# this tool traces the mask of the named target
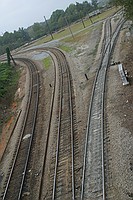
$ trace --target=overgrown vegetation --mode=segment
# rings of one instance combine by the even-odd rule
[[[10,66],[6,63],[0,63],[0,134],[1,132],[3,123],[7,122],[10,119],[11,115],[12,115],[10,110],[10,106],[13,101],[17,86],[19,77],[19,72],[12,66]]]
[[[0,63],[0,104],[4,102],[5,104],[10,105],[11,102],[14,96],[15,91],[16,89],[19,76],[19,74],[13,66],[10,66],[6,63]]]
[[[70,52],[72,51],[72,48],[69,46],[64,45],[60,45],[59,48],[64,51],[69,53]]]
[[[49,56],[45,58],[44,57],[43,62],[45,69],[49,69],[50,65],[51,67],[52,61],[50,56]]]
[[[14,31],[14,33],[5,32],[3,36],[0,36],[0,54],[2,54],[6,52],[6,50],[7,46],[10,50],[12,50],[21,46],[26,43],[30,41],[30,39],[29,35],[23,28],[19,28],[19,30],[18,31]]]

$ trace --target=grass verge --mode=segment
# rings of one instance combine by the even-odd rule
[[[14,96],[17,88],[18,82],[20,75],[20,71],[16,70],[13,66],[10,66],[6,63],[0,63],[0,131],[1,133],[2,124],[8,121],[10,114],[8,111],[9,111],[11,103],[13,102]]]
[[[42,61],[45,68],[47,71],[49,69],[52,63],[51,57],[49,56],[45,58],[42,60]]]

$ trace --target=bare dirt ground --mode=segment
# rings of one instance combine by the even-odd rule
[[[133,116],[133,92],[133,54],[132,49],[133,45],[133,41],[132,37],[127,37],[126,33],[129,32],[127,28],[121,31],[119,40],[118,40],[112,60],[116,61],[120,61],[124,64],[124,68],[126,68],[129,74],[129,78],[130,86],[123,86],[118,72],[117,66],[110,66],[108,72],[107,84],[106,89],[106,112],[107,110],[106,118],[108,133],[109,141],[107,145],[109,151],[108,155],[110,159],[108,163],[109,167],[109,180],[107,188],[108,194],[108,199],[113,200],[129,200],[133,199],[133,190],[132,186],[133,181],[132,177],[133,163],[133,159],[132,155],[133,151],[132,147],[133,139],[133,125],[132,120]],[[102,24],[97,25],[99,26],[95,26],[91,32],[85,34],[84,37],[74,44],[75,51],[66,54],[68,58],[71,70],[72,75],[75,94],[76,107],[78,130],[79,136],[81,140],[81,166],[82,164],[82,160],[84,145],[84,138],[86,130],[87,121],[89,105],[90,98],[94,79],[96,70],[98,66],[99,55],[100,51],[100,46],[98,53],[97,51],[98,45],[100,41],[100,37],[102,36]],[[49,84],[52,80],[51,69],[47,71],[44,70],[43,75],[44,80],[43,84],[44,88],[42,88],[44,95],[41,94],[45,101],[41,100],[42,107],[49,106],[49,99],[51,95]],[[24,69],[21,78],[19,87],[22,92],[21,96],[17,90],[16,97],[22,100],[26,94],[25,88],[26,72]],[[1,156],[6,145],[7,141],[4,136],[0,142],[0,154]],[[5,165],[3,163],[0,172],[0,185],[4,172]],[[41,119],[41,125],[45,129],[42,124],[44,120],[46,125],[46,119],[48,112],[44,107],[45,117]],[[12,130],[11,121],[10,120],[5,126],[8,127],[9,124]],[[85,74],[87,75],[88,79],[86,79]],[[20,107],[14,109],[19,110]],[[41,64],[41,70],[43,71]],[[39,162],[38,164],[38,170],[39,168]]]

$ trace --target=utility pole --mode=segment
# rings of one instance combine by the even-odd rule
[[[10,67],[10,62],[11,60],[10,55],[10,51],[8,47],[6,48],[7,58],[8,64]]]
[[[93,22],[90,16],[89,15],[89,19],[92,24],[93,24]]]
[[[47,25],[48,29],[52,39],[54,39],[51,31],[48,23],[45,16],[44,17],[45,21]]]
[[[11,54],[10,52],[10,56],[15,66],[16,66],[16,63],[12,55]]]
[[[84,28],[85,28],[85,24],[82,17],[82,16],[80,11],[80,17]]]
[[[70,26],[66,17],[64,17],[67,25],[73,38],[74,40],[74,35],[73,34]]]
[[[7,58],[8,64],[10,67],[11,59],[16,67],[16,63],[13,57],[10,52],[9,47],[6,48]]]

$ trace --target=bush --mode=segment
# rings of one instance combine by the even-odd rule
[[[14,67],[12,66],[10,66],[6,63],[0,63],[0,103],[4,102],[3,101],[9,105],[12,100],[14,96],[15,90],[17,86],[18,77],[18,73]]]

